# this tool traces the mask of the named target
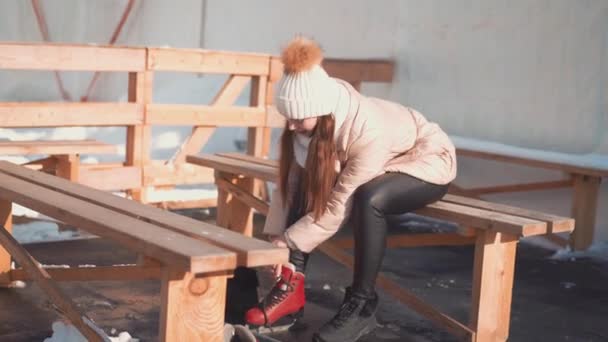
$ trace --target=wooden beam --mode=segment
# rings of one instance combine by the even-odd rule
[[[330,76],[339,78],[350,82],[354,81],[359,82],[385,82],[389,83],[393,81],[394,71],[394,63],[389,60],[355,60],[327,58],[323,63],[324,68]]]
[[[55,170],[57,162],[57,160],[54,156],[51,156],[44,158],[30,161],[21,165],[25,166],[31,169],[37,170],[43,172],[50,172]]]
[[[245,161],[251,163],[265,166],[277,169],[276,170],[276,177],[278,177],[278,169],[279,165],[278,160],[261,158],[241,153],[230,152],[228,153],[216,153],[217,156],[229,158],[241,161]]]
[[[574,190],[572,206],[572,215],[575,221],[575,228],[571,236],[570,246],[575,250],[586,250],[593,242],[597,211],[599,193],[599,189],[601,181],[600,177],[587,176],[581,175],[574,175]]]
[[[286,121],[284,117],[279,113],[276,107],[277,106],[271,105],[273,106],[267,106],[266,111],[265,127],[276,128],[284,128],[285,126]]]
[[[453,182],[449,185],[448,192],[450,194],[461,196],[471,197],[472,198],[479,199],[481,198],[477,195],[471,193],[466,189],[460,186]]]
[[[215,130],[215,126],[197,126],[194,127],[191,135],[182,145],[171,160],[176,164],[184,163],[187,155],[199,153],[209,139]],[[210,106],[227,106],[233,104],[251,79],[251,77],[247,76],[231,75],[221,89],[212,102]]]
[[[10,278],[11,262],[11,256],[7,249],[3,248],[0,244],[0,287],[6,287],[10,286],[11,282]],[[12,233],[13,220],[12,219],[12,202],[4,199],[0,199],[0,227],[4,227],[8,234]]]
[[[503,193],[520,192],[524,192],[536,190],[546,190],[560,188],[569,187],[573,186],[573,179],[564,180],[543,182],[538,182],[522,184],[513,184],[497,186],[486,187],[472,188],[466,189],[467,193],[472,194],[478,196],[488,194]]]
[[[141,124],[144,119],[144,109],[143,105],[132,103],[74,103],[52,102],[25,102],[21,103],[9,102],[0,102],[0,126],[17,128],[22,127],[57,127],[80,126],[117,126]]]
[[[283,74],[283,71],[284,67],[281,61],[281,58],[276,56],[272,56],[269,60],[269,75],[268,73],[269,82],[272,83],[279,81]],[[268,102],[267,100],[267,104],[272,102],[273,101]]]
[[[222,193],[223,196],[218,196],[218,210],[221,205],[222,209],[218,213],[218,217],[217,224],[223,227],[249,237],[253,237],[253,212],[251,206],[243,201],[238,200],[237,195],[233,195],[226,187],[226,183],[234,183],[231,189],[237,188],[236,193],[241,196],[246,193],[251,194],[253,187],[253,178],[249,177],[235,177],[226,173],[218,172],[215,177],[218,187],[218,194]],[[227,197],[223,193],[229,191]]]
[[[224,342],[223,334],[227,279],[227,275],[206,275],[198,277],[191,273],[184,273],[163,267],[161,285],[161,306],[159,330],[160,341],[197,341]]]
[[[250,96],[250,106],[260,109],[265,111],[266,91],[267,81],[267,77],[253,77]],[[252,127],[248,129],[248,145],[247,150],[248,154],[253,156],[262,157],[263,139],[263,124],[257,127]]]
[[[142,182],[141,177],[141,169],[138,167],[126,167],[104,168],[86,168],[80,167],[79,183],[101,190],[108,191],[132,189],[139,187]]]
[[[206,168],[202,168],[193,164],[164,164],[164,161],[153,161],[145,167],[145,171],[144,186],[156,186],[182,184],[214,184],[213,174],[213,170]]]
[[[0,69],[39,70],[60,70],[83,71],[143,71],[146,66],[145,48],[97,46],[90,45],[21,43],[0,43]]]
[[[512,293],[516,246],[518,241],[517,237],[504,235],[496,232],[486,231],[479,233],[476,244],[473,277],[471,320],[470,327],[477,332],[475,341],[506,341],[509,333],[511,301]]]
[[[94,140],[63,140],[59,141],[47,140],[36,140],[34,141],[0,141],[0,155],[25,155],[44,154],[48,155],[63,154],[115,154],[118,152],[116,145],[108,144]]]
[[[225,179],[221,178],[216,178],[216,184],[223,190],[227,191],[237,199],[245,204],[250,207],[256,210],[264,215],[268,214],[269,204],[257,198],[247,191]]]
[[[417,313],[435,323],[455,335],[463,339],[470,338],[474,338],[475,334],[474,330],[432,307],[408,291],[402,288],[396,283],[382,273],[379,273],[376,282],[378,287],[391,295]],[[334,260],[347,267],[351,270],[353,269],[353,257],[336,246],[331,242],[325,242],[318,248],[325,254]]]
[[[217,207],[217,198],[204,198],[206,199],[195,200],[173,201],[156,202],[152,202],[146,203],[149,205],[167,210],[174,210],[202,208],[210,208]]]
[[[281,77],[283,73],[283,65],[279,57],[272,57],[270,60],[270,72],[268,78],[265,106],[266,106],[266,120],[265,124],[266,130],[270,131],[274,127],[279,127],[281,128],[285,126],[285,121],[284,117],[279,114],[274,103],[274,87]]]
[[[84,200],[28,182],[12,176],[5,174],[0,179],[0,198],[22,205],[40,213],[54,218],[99,236],[111,239],[133,250],[155,258],[165,263],[196,273],[232,269],[236,268],[236,255],[229,251],[146,222],[134,217],[90,203]],[[104,193],[98,190],[91,189],[94,193],[99,192]],[[40,174],[38,178],[43,178],[44,174]],[[108,194],[113,197],[119,197]]]
[[[263,126],[265,121],[265,110],[262,108],[256,108],[240,106],[224,106],[190,105],[157,104],[150,104],[147,108],[147,124],[154,125],[186,125],[209,126],[223,126],[240,127]]]
[[[264,152],[265,140],[264,142],[265,134],[265,127],[248,127],[247,150],[247,154],[258,157],[265,157]],[[250,95],[250,106],[265,109],[267,82],[267,77],[253,77]],[[259,197],[265,184],[262,180],[253,179],[251,193]]]
[[[79,170],[80,156],[73,154],[67,155],[60,155],[56,156],[58,161],[56,167],[56,175],[63,178],[67,179],[73,182],[78,182],[79,176]]]
[[[86,338],[90,341],[105,341],[107,337],[100,328],[95,329],[91,326],[92,322],[68,297],[64,295],[60,289],[51,278],[49,274],[44,269],[40,267],[38,262],[14,239],[10,232],[2,227],[0,227],[0,243],[29,274],[43,291],[50,299],[53,304],[60,310],[82,334]]]
[[[217,73],[241,75],[267,75],[269,72],[269,61],[270,56],[261,54],[244,53],[193,49],[151,48],[148,51],[148,69],[158,71],[174,71],[204,73]]]
[[[150,158],[151,140],[151,129],[149,125],[145,124],[146,119],[143,123],[136,125],[131,125],[127,127],[126,147],[126,165],[135,167],[140,171],[139,183],[136,187],[129,189],[129,195],[135,200],[141,202],[146,202],[146,189],[142,181],[145,171],[144,167]],[[128,94],[128,98],[129,102],[141,105],[146,105],[152,101],[153,79],[153,73],[148,71],[147,72],[129,73]]]
[[[43,268],[53,280],[58,281],[118,281],[147,280],[160,279],[160,267],[124,266],[99,266],[95,267],[54,268]],[[32,280],[33,278],[26,270],[19,268],[11,271],[10,276],[13,281],[19,280],[24,281]]]
[[[455,233],[421,233],[419,234],[404,234],[394,235],[387,237],[387,248],[417,247],[428,246],[450,246],[475,244],[475,238],[465,236]],[[351,238],[343,238],[332,241],[336,247],[344,249],[350,249],[354,248],[354,240]]]
[[[111,162],[107,163],[105,162],[101,162],[103,163],[87,164],[81,164],[81,169],[92,170],[99,170],[117,168],[124,167],[125,163],[123,162]]]

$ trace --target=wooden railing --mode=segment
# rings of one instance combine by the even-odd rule
[[[205,172],[185,162],[185,156],[201,150],[217,127],[248,127],[248,153],[257,156],[267,155],[270,148],[270,135],[272,127],[282,127],[284,122],[272,104],[274,83],[281,78],[283,67],[279,58],[273,55],[210,50],[145,47],[124,47],[84,45],[23,43],[0,43],[0,69],[117,72],[128,72],[128,102],[0,102],[0,127],[27,128],[81,126],[126,126],[126,157],[123,163],[105,163],[81,166],[79,182],[104,190],[127,190],[135,200],[147,203],[146,188],[151,187],[170,187],[181,184],[213,183],[212,171]],[[165,71],[229,75],[226,82],[210,103],[204,105],[155,103],[152,96],[155,73]],[[350,60],[326,59],[324,65],[330,75],[346,80],[359,90],[363,82],[392,82],[393,62],[380,60]],[[185,125],[193,127],[192,133],[169,160],[152,160],[151,155],[151,128],[163,125]],[[234,104],[248,84],[250,85],[249,106],[238,106]],[[173,204],[179,207],[204,207],[205,202]]]

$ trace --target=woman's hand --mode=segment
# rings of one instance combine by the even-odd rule
[[[276,235],[270,236],[270,241],[274,246],[282,248],[288,248],[288,246],[283,235],[282,234],[280,235]],[[281,272],[282,266],[281,264],[276,264],[272,266],[272,273],[274,274],[275,278],[277,278],[281,276]]]

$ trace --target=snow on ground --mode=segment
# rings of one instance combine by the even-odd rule
[[[573,251],[569,248],[563,249],[558,250],[551,258],[555,260],[574,260],[578,258],[589,258],[600,261],[608,262],[608,241],[600,241],[591,245],[587,250],[583,251]]]
[[[59,321],[57,321],[52,324],[53,335],[51,337],[44,339],[44,342],[87,342],[86,338],[71,324]],[[120,332],[117,336],[113,337],[109,336],[106,341],[117,342],[138,342],[139,340],[131,336],[129,332]],[[116,333],[113,328],[112,334]]]

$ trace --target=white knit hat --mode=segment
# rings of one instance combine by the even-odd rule
[[[302,119],[330,114],[335,111],[339,94],[339,84],[327,74],[321,65],[322,53],[316,42],[306,38],[298,37],[291,41],[282,54],[282,61],[284,65],[284,73],[282,78],[278,83],[275,101],[278,111],[288,119]]]

